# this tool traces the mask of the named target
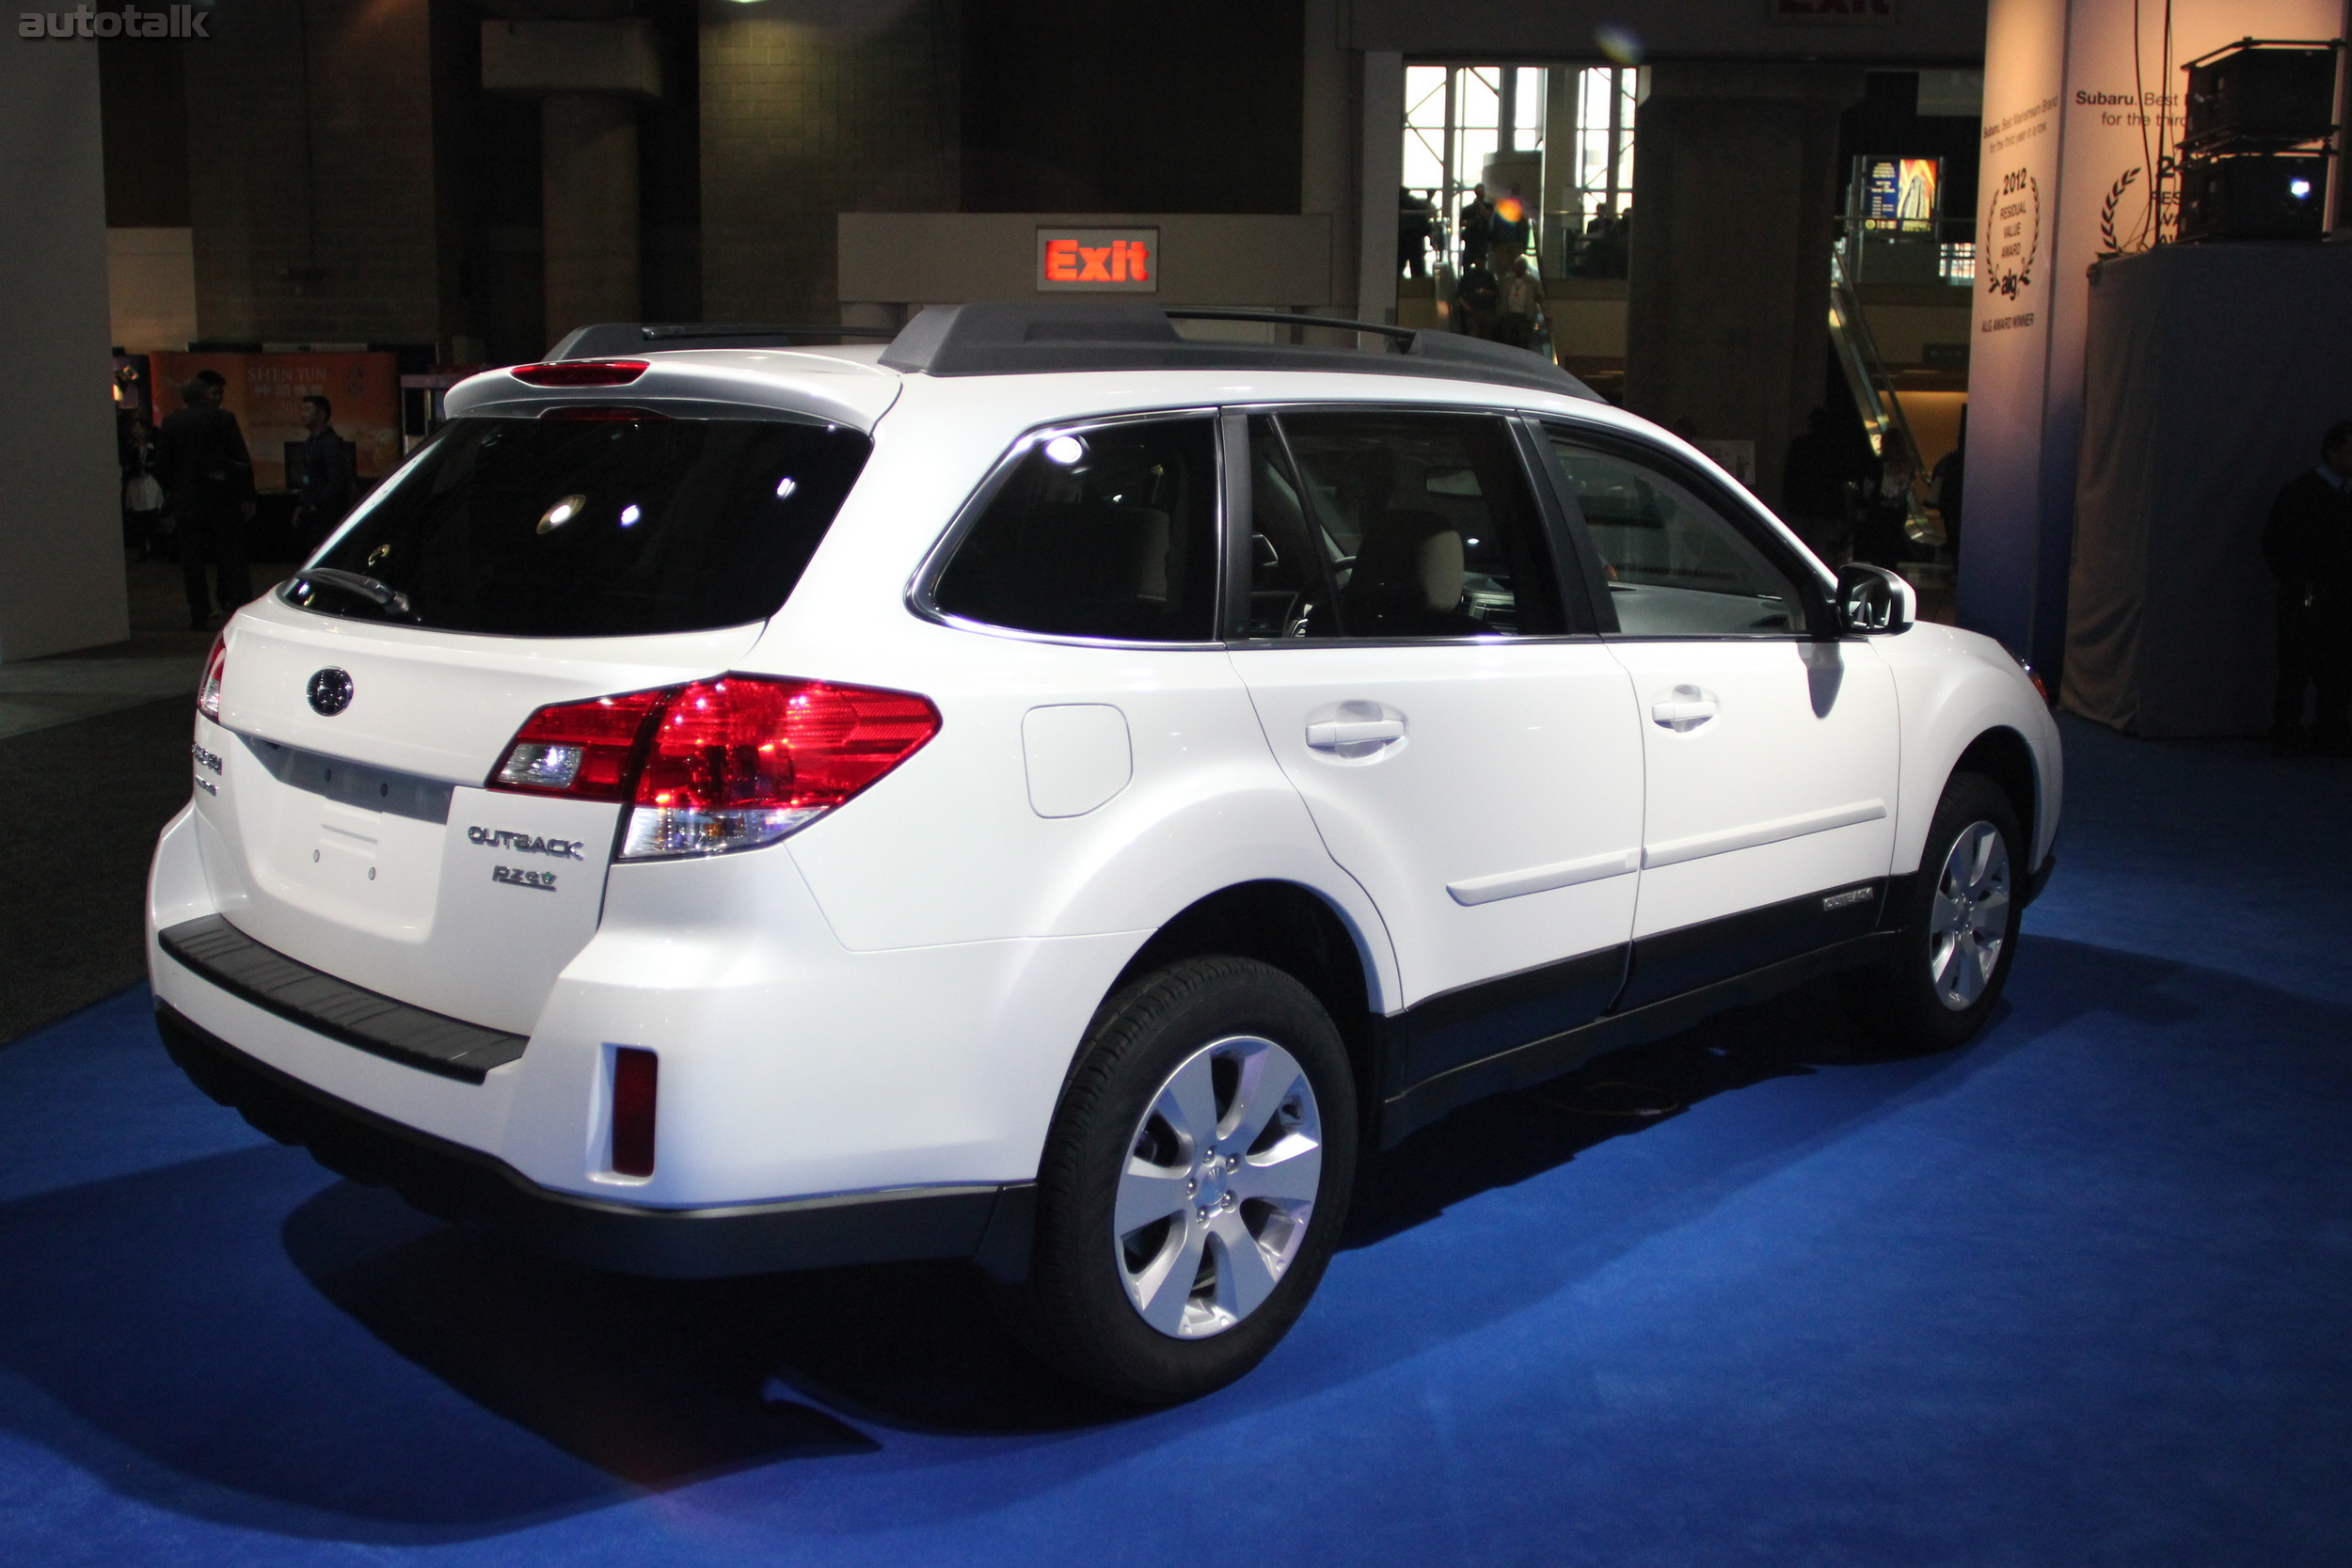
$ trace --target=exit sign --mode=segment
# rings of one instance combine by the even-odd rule
[[[1159,232],[1157,229],[1041,229],[1037,230],[1037,289],[1041,292],[1155,293],[1158,285]]]

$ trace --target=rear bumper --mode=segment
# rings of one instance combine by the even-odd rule
[[[174,1060],[203,1091],[281,1142],[306,1147],[326,1166],[358,1182],[390,1187],[422,1210],[451,1220],[490,1226],[547,1251],[596,1267],[664,1277],[711,1277],[914,1259],[972,1259],[1004,1278],[1016,1276],[1027,1253],[1032,1186],[1026,1183],[903,1189],[765,1204],[655,1211],[545,1189],[493,1156],[426,1133],[349,1103],[246,1054],[161,1001],[155,1006],[159,1033]]]
[[[952,1196],[948,1210],[1031,1180],[1069,1057],[1094,1004],[1141,939],[1126,935],[1024,939],[874,952],[847,951],[834,939],[787,859],[766,852],[618,869],[609,878],[600,927],[557,978],[524,1041],[343,980],[309,949],[270,946],[240,923],[241,905],[215,893],[204,822],[184,812],[163,833],[150,881],[149,971],[155,998],[201,1033],[315,1094],[509,1173],[530,1192],[561,1195],[590,1213],[726,1216],[731,1229],[758,1230],[754,1219],[916,1194]],[[610,1169],[611,1062],[623,1045],[660,1054],[660,1164],[649,1180],[622,1179]],[[666,1263],[607,1254],[616,1266],[707,1272],[803,1266],[793,1244]],[[933,1257],[956,1250],[936,1240],[918,1248]],[[807,1257],[843,1259],[830,1245]]]

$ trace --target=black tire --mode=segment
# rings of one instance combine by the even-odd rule
[[[1354,1177],[1358,1132],[1353,1076],[1345,1049],[1326,1010],[1301,983],[1265,963],[1232,956],[1184,959],[1121,989],[1097,1013],[1051,1127],[1039,1175],[1033,1257],[1026,1280],[998,1292],[999,1312],[1036,1354],[1073,1379],[1126,1402],[1163,1405],[1198,1397],[1244,1376],[1278,1343],[1311,1296],[1339,1238]],[[1288,1089],[1249,1152],[1195,1145],[1152,1117],[1172,1076],[1211,1045],[1237,1039],[1271,1042],[1304,1075],[1311,1100]],[[1233,1225],[1265,1225],[1278,1244],[1295,1212],[1250,1196],[1224,1196],[1224,1180],[1246,1186],[1250,1164],[1313,1143],[1298,1130],[1301,1115],[1311,1117],[1321,1150],[1311,1202],[1270,1291],[1227,1326],[1216,1326],[1218,1259],[1229,1257]],[[1156,1137],[1167,1151],[1147,1160],[1216,1188],[1224,1205],[1204,1210],[1200,1227],[1187,1218],[1195,1199],[1181,1196],[1179,1212],[1121,1239],[1115,1230],[1120,1184]],[[1129,1282],[1152,1256],[1161,1259],[1160,1280],[1185,1292],[1153,1297],[1159,1307],[1202,1320],[1177,1338],[1147,1322]],[[1254,1058],[1213,1054],[1219,1129],[1249,1110],[1231,1062],[1279,1059],[1267,1052]],[[1205,1298],[1197,1278],[1179,1280],[1188,1234],[1201,1237],[1196,1267],[1210,1279]],[[1259,1253],[1232,1266],[1235,1289]],[[1269,1083],[1281,1067],[1256,1070],[1252,1083]]]
[[[1997,1004],[2014,959],[2029,852],[2013,804],[2005,791],[1984,775],[1962,771],[1952,776],[1937,807],[1901,919],[1899,957],[1840,976],[1841,997],[1856,1028],[1878,1048],[1898,1053],[1925,1053],[1956,1048],[1976,1036]],[[1963,835],[1979,835],[1986,827],[1998,836],[2007,872],[2004,883],[2005,915],[1993,923],[2000,931],[1998,950],[1990,972],[1973,996],[1963,996],[1966,987],[1938,982],[1938,895],[1950,895],[1947,876]],[[1960,974],[1947,960],[1945,975]]]

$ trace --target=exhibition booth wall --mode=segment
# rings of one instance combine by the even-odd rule
[[[2261,534],[2279,486],[2313,466],[2322,431],[2352,411],[2352,245],[2246,244],[2173,246],[2101,264],[2089,294],[2082,436],[2065,652],[2064,702],[2071,710],[2137,736],[2259,735],[2270,725],[2277,584],[2264,562]]]
[[[2170,218],[2155,190],[2167,156],[2180,138],[2181,65],[2240,37],[2328,40],[2340,35],[2345,15],[2342,0],[2175,0],[2158,12],[2130,0],[1993,0],[1988,22],[1976,302],[1972,336],[1967,528],[1959,568],[1961,619],[2054,673],[2062,673],[2091,296],[2090,265],[2104,256],[2140,251],[2159,242]]]

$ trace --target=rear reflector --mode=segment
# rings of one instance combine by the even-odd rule
[[[215,638],[208,653],[197,700],[198,710],[205,717],[217,723],[220,720],[222,684],[225,677],[225,628]]]
[[[601,387],[626,385],[636,381],[648,368],[648,362],[634,360],[581,360],[528,365],[511,368],[508,373],[528,384],[542,387]]]
[[[617,1175],[642,1178],[653,1175],[656,1161],[656,1122],[658,1089],[658,1054],[650,1050],[629,1047],[614,1048],[610,1168]]]
[[[935,706],[917,694],[829,683],[732,674],[679,687],[543,708],[528,719],[487,782],[485,788],[631,803],[618,857],[626,861],[723,853],[776,842],[870,786],[932,737],[942,723]]]

